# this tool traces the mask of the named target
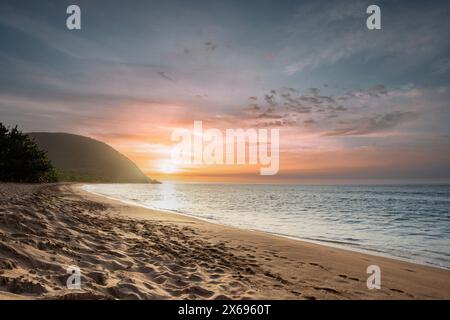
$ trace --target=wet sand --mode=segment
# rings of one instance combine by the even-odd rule
[[[77,185],[60,184],[48,185],[0,184],[0,299],[450,299],[450,271],[426,266],[279,237],[261,232],[244,230],[213,224],[185,216],[130,205],[85,192]],[[66,268],[71,265],[77,265],[81,271],[81,290],[75,290],[66,288]],[[367,275],[366,270],[369,265],[378,265],[381,269],[381,289],[369,290],[366,285]]]

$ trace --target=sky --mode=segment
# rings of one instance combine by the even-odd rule
[[[17,125],[25,132],[66,132],[84,135],[106,142],[130,158],[149,176],[162,180],[221,182],[314,183],[386,181],[403,182],[428,181],[450,181],[450,1],[438,1],[226,1],[16,1],[2,0],[0,7],[0,121],[8,125]],[[204,128],[276,128],[280,130],[280,171],[274,176],[260,176],[258,166],[179,165],[171,161],[171,133],[177,128],[192,128],[194,120],[202,120]],[[81,7],[81,30],[68,30],[66,9],[72,3]],[[376,3],[381,9],[381,30],[368,30],[366,7]]]

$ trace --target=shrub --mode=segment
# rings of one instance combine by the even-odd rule
[[[0,123],[0,181],[9,182],[56,182],[57,178],[56,171],[47,156],[46,151],[40,149],[32,139],[27,135],[18,130],[17,127],[9,128]]]

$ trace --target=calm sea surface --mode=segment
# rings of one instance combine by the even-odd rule
[[[213,222],[242,228],[259,230],[279,235],[322,243],[354,250],[368,251],[372,253],[391,256],[450,269],[450,185],[353,186],[257,185],[205,184],[180,184],[166,183],[159,185],[121,184],[91,184],[83,186],[85,190],[155,209],[163,209],[204,219]]]

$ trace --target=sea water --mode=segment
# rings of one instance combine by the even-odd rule
[[[327,186],[307,185],[183,184],[166,183],[158,185],[142,184],[91,184],[83,186],[86,190],[154,209],[162,209],[207,220],[215,223],[262,231],[282,236],[336,246],[348,249],[393,257],[450,269],[450,185],[333,185]]]

